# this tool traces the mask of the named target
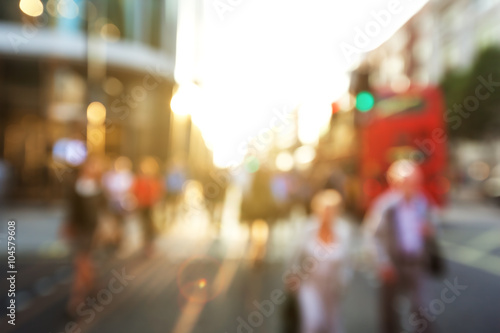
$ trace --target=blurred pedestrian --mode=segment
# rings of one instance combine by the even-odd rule
[[[257,219],[251,224],[250,231],[249,257],[254,268],[260,268],[264,262],[267,250],[267,244],[269,236],[269,227],[265,220]]]
[[[422,174],[417,165],[408,160],[401,160],[392,164],[387,173],[387,177],[390,188],[376,199],[366,218],[364,223],[366,230],[371,237],[373,250],[376,254],[376,266],[382,284],[381,291],[381,309],[382,313],[381,324],[381,332],[386,333],[401,332],[401,328],[398,314],[395,304],[399,295],[405,295],[410,298],[411,310],[417,313],[422,301],[422,277],[432,255],[430,245],[435,243],[434,237],[435,233],[430,217],[429,203],[425,195],[421,192]],[[429,332],[429,323],[417,320],[415,329],[419,332]]]
[[[207,177],[204,182],[203,191],[208,211],[210,215],[211,222],[215,225],[219,226],[218,230],[220,230],[221,223],[224,204],[226,197],[226,193],[227,189],[231,182],[230,175],[228,171],[223,169],[216,169],[210,173],[210,177]]]
[[[137,207],[140,216],[143,229],[144,241],[144,249],[147,256],[151,255],[153,250],[153,244],[156,234],[156,230],[153,217],[153,211],[155,206],[161,198],[162,192],[162,184],[159,177],[159,167],[157,161],[152,157],[145,157],[140,164],[139,173],[134,181],[132,188],[132,191],[136,199]]]
[[[74,260],[74,277],[67,308],[68,314],[75,316],[78,305],[84,302],[94,286],[95,271],[92,259],[93,242],[101,214],[106,206],[106,200],[101,186],[102,164],[102,160],[97,156],[89,156],[81,166],[76,179],[71,189],[68,206],[68,212],[65,233],[71,239],[74,246],[75,255]]]
[[[336,190],[324,190],[314,196],[311,203],[311,208],[314,215],[312,220],[303,234],[303,239],[294,258],[292,268],[284,276],[289,290],[295,292],[299,303],[301,333],[333,332],[337,333],[343,331],[340,319],[340,300],[351,276],[350,247],[350,230],[347,223],[338,217],[342,203],[341,195]]]
[[[187,169],[180,159],[174,159],[170,166],[167,169],[164,178],[164,188],[165,190],[163,210],[165,215],[163,221],[165,225],[168,225],[174,221],[178,216],[184,186],[188,179],[188,174]]]
[[[109,210],[115,223],[115,242],[114,246],[117,251],[122,244],[124,235],[124,220],[126,216],[132,208],[131,188],[134,181],[134,176],[131,170],[132,166],[131,160],[124,156],[116,158],[111,169],[103,175],[103,183],[109,204]]]
[[[263,220],[270,224],[274,222],[277,216],[277,207],[273,195],[271,187],[271,174],[266,168],[261,168],[252,174],[252,178],[250,188],[243,195],[241,206],[241,220],[251,223],[256,220]]]
[[[11,179],[11,169],[8,163],[4,159],[0,158],[0,206],[4,204],[4,202],[8,196],[10,188],[9,183],[9,179]]]
[[[276,207],[277,214],[276,215],[278,219],[285,219],[289,216],[291,208],[290,199],[290,177],[288,173],[282,172],[277,172],[272,175],[270,187],[271,187],[271,191]]]

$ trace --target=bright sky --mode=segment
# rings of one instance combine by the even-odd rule
[[[238,147],[250,137],[255,137],[262,130],[271,127],[271,120],[274,116],[273,108],[294,108],[301,104],[304,108],[299,126],[309,129],[312,135],[318,131],[330,112],[329,105],[344,93],[348,86],[348,73],[357,55],[375,48],[386,40],[428,1],[426,0],[354,0],[344,1],[322,0],[205,0],[204,20],[202,24],[201,47],[196,51],[193,47],[193,36],[195,32],[189,22],[195,21],[190,15],[181,13],[178,40],[178,60],[176,71],[176,81],[183,82],[197,78],[201,83],[205,106],[196,112],[199,126],[212,147],[216,164],[221,165],[240,160],[244,157]],[[189,5],[192,0],[182,0],[186,9],[190,14]]]

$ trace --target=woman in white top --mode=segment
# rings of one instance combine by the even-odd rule
[[[338,333],[343,331],[340,322],[340,303],[341,295],[345,289],[351,274],[349,259],[349,227],[346,222],[338,218],[338,214],[342,201],[340,194],[333,190],[325,190],[315,195],[311,203],[314,216],[314,220],[308,226],[303,235],[303,240],[294,258],[291,272],[295,273],[292,278],[287,281],[290,289],[296,291],[300,310],[301,333],[333,332]]]

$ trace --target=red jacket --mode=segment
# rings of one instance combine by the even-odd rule
[[[157,178],[145,176],[138,176],[134,181],[134,183],[132,187],[132,191],[137,201],[138,208],[146,207],[150,207],[154,205],[161,198],[162,192],[162,184]]]

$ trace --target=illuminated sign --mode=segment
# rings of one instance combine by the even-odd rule
[[[415,96],[406,96],[396,95],[398,96],[393,96],[382,99],[379,100],[376,104],[377,115],[380,117],[387,117],[392,116],[397,114],[413,112],[418,112],[424,109],[425,101],[421,97]]]

